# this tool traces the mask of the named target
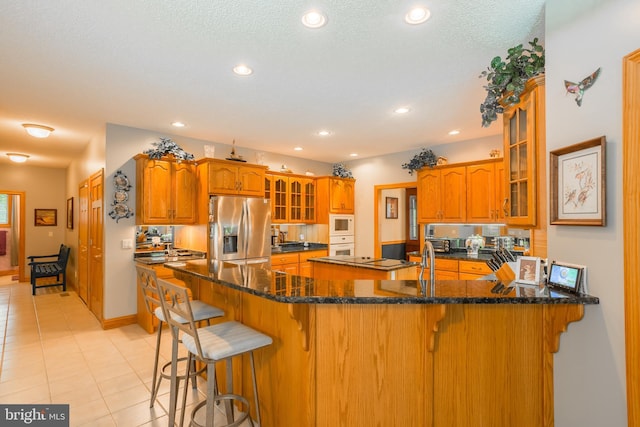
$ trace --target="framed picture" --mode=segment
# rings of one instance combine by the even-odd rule
[[[35,209],[34,216],[34,226],[57,226],[57,209]]]
[[[386,215],[384,216],[388,219],[397,219],[398,217],[398,198],[396,197],[386,197],[385,199],[386,207],[386,211],[385,209]]]
[[[604,136],[550,152],[550,225],[583,225],[604,226],[606,222],[606,178],[605,167],[606,163],[605,152],[606,140]]]
[[[73,197],[67,199],[67,228],[72,230],[73,228]]]
[[[517,258],[516,267],[516,272],[515,282],[523,284],[529,284],[534,285],[540,283],[540,273],[541,259],[536,257],[521,256]]]

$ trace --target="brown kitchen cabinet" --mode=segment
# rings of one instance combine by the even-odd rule
[[[159,159],[150,159],[146,154],[135,155],[136,167],[136,223],[141,224],[195,224],[197,219],[196,202],[196,164],[189,161],[177,161],[171,157],[163,157]]]
[[[275,172],[270,172],[265,175],[265,197],[271,199],[272,213],[272,223],[315,223],[316,219],[316,186],[315,179],[306,177],[288,174],[282,174]]]
[[[459,276],[459,280],[475,280],[490,274],[493,272],[487,265],[484,261],[478,260],[479,261],[460,260],[458,268]]]
[[[435,280],[458,280],[459,277],[458,272],[459,265],[457,260],[441,258],[435,258]],[[421,256],[413,255],[409,257],[409,261],[412,262],[421,263]],[[430,270],[428,267],[424,272],[423,279],[428,280],[430,276]],[[416,278],[419,278],[420,270],[420,265],[417,268]]]
[[[355,180],[351,178],[332,177],[320,177],[316,179],[317,191],[317,222],[322,223],[329,223],[328,214],[355,214]]]
[[[225,194],[232,195],[239,195],[257,197],[264,197],[265,193],[265,173],[267,166],[242,163],[235,161],[216,159],[206,159],[198,165],[199,173],[206,174],[207,191],[209,195],[221,195]]]
[[[474,163],[466,166],[466,202],[467,206],[466,217],[466,222],[477,223],[489,223],[504,222],[504,214],[502,205],[505,197],[504,192],[504,164],[503,159],[498,159]]]
[[[544,75],[528,81],[517,105],[505,107],[503,115],[504,141],[505,188],[506,192],[504,204],[505,221],[508,225],[523,226],[535,226],[537,222],[537,151],[540,145],[544,143],[545,134],[544,121]]]
[[[327,256],[328,252],[327,250],[314,250],[312,251],[306,251],[277,254],[272,254],[271,259],[271,270],[280,271],[290,274],[306,277],[313,277],[313,266],[309,259],[309,258],[322,257]]]
[[[424,168],[418,171],[417,185],[418,189],[418,223],[446,222],[466,222],[466,170],[465,166]]]

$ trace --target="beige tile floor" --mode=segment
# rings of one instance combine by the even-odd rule
[[[0,282],[0,404],[42,404],[51,403],[70,404],[70,426],[168,426],[168,381],[163,381],[155,407],[149,408],[153,363],[156,335],[147,333],[136,324],[104,331],[97,320],[73,290],[63,293],[59,287],[38,289],[36,297],[32,296],[30,284],[11,281],[11,276],[1,276]],[[164,330],[161,349],[161,362],[170,360],[170,334]],[[202,400],[205,396],[191,389],[187,400],[189,405]],[[216,425],[223,424],[223,417],[216,417]],[[197,390],[206,390],[203,382]]]

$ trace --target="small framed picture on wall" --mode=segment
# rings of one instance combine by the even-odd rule
[[[388,219],[397,219],[398,217],[398,198],[396,197],[386,197],[385,199],[386,207],[385,211],[386,213],[385,217]]]

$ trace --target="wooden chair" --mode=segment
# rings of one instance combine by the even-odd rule
[[[70,252],[70,248],[62,243],[58,254],[35,256],[30,256],[26,257],[31,261],[28,265],[31,267],[31,277],[30,281],[32,286],[32,295],[36,294],[36,288],[50,287],[55,286],[62,286],[64,291],[66,291],[66,268]],[[36,285],[37,279],[48,278],[52,278],[55,277],[55,282],[46,284]],[[36,259],[43,259],[45,258],[50,258],[48,261],[33,261]],[[55,261],[51,259],[56,257]]]

